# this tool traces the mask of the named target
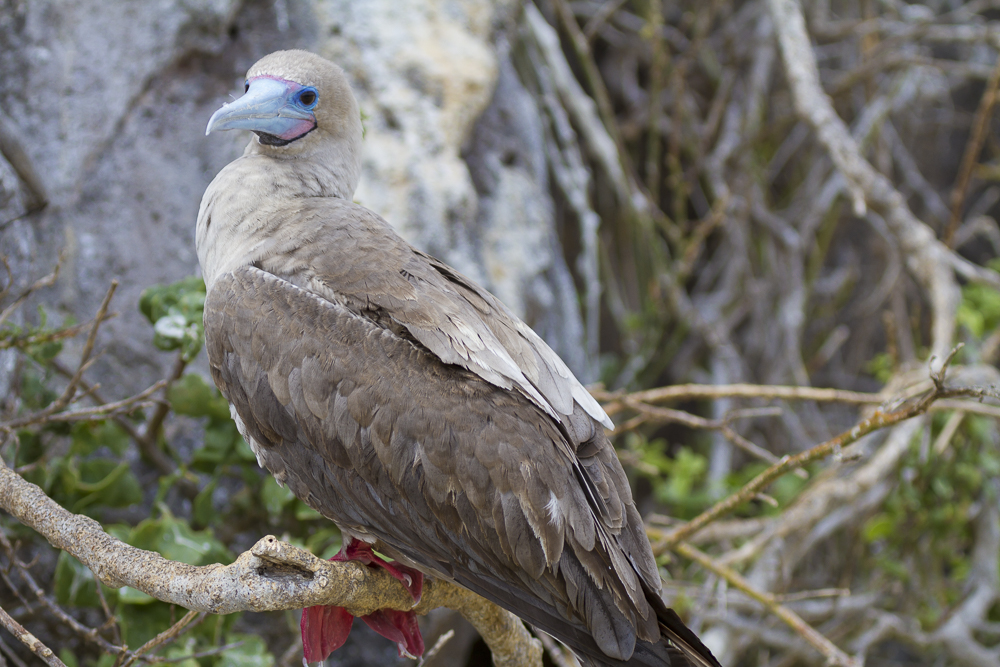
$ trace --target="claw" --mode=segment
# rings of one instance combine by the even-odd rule
[[[343,608],[334,606],[314,606],[303,610],[300,626],[303,644],[304,663],[324,661],[332,652],[344,644],[349,634],[354,617]],[[378,633],[396,643],[400,657],[418,657],[424,652],[424,646],[415,615],[412,611],[403,611],[382,609],[360,618],[370,627]],[[394,561],[387,561],[377,556],[372,550],[370,545],[349,537],[340,552],[330,560],[337,561],[357,560],[371,567],[382,567],[403,584],[416,602],[421,599],[423,576],[419,571]]]

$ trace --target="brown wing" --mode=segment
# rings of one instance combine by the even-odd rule
[[[627,526],[626,513],[632,502],[629,486],[612,449],[595,419],[609,425],[611,421],[556,354],[529,328],[488,292],[442,263],[411,248],[385,221],[366,209],[346,201],[326,198],[305,199],[283,214],[281,238],[296,240],[294,246],[284,245],[267,249],[258,264],[265,270],[411,338],[446,363],[461,366],[501,389],[517,389],[561,423],[567,434],[556,446],[566,447],[566,456],[579,459],[589,500],[609,529],[617,533]],[[659,577],[644,535],[626,534],[627,548],[648,586],[659,589]]]
[[[256,268],[246,267],[218,279],[206,302],[206,342],[215,381],[239,414],[264,466],[308,504],[347,529],[376,537],[391,551],[440,576],[448,577],[495,601],[570,644],[584,655],[628,657],[636,638],[654,642],[659,635],[656,614],[646,598],[649,589],[636,572],[637,556],[622,545],[633,541],[642,525],[630,502],[622,531],[611,529],[593,511],[580,462],[566,454],[565,431],[521,393],[505,391],[460,368],[446,364],[417,345],[342,306],[320,298]],[[594,461],[606,480],[619,481],[620,465]],[[611,451],[602,432],[595,428],[600,450]]]
[[[289,224],[301,225],[301,234],[284,234],[284,238],[307,239],[290,253],[285,246],[262,262],[262,268],[290,280],[329,299],[361,309],[379,309],[442,360],[460,366],[505,389],[516,387],[557,420],[572,414],[576,405],[611,429],[613,425],[607,415],[554,352],[536,334],[490,294],[444,264],[411,248],[386,222],[367,209],[339,199],[317,198],[301,200],[288,214]]]

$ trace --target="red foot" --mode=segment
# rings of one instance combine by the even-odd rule
[[[343,645],[348,637],[354,617],[342,607],[330,606],[314,606],[303,610],[301,623],[304,663],[322,662],[335,650]],[[422,655],[425,648],[414,613],[384,609],[360,618],[370,627],[383,636],[395,642],[400,656],[415,657]],[[357,560],[371,567],[380,567],[386,570],[407,588],[415,602],[419,601],[422,590],[422,573],[399,563],[387,561],[375,555],[370,545],[349,537],[340,552],[330,560],[337,561]]]

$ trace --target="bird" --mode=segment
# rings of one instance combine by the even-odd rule
[[[197,252],[207,292],[203,317],[210,372],[260,465],[304,502],[341,527],[346,547],[340,558],[358,557],[389,569],[411,585],[422,575],[453,582],[490,600],[568,645],[586,665],[654,665],[722,667],[706,646],[661,599],[661,578],[626,476],[605,431],[614,427],[605,412],[551,348],[495,296],[451,267],[411,246],[381,217],[351,199],[360,179],[363,129],[360,109],[342,68],[306,50],[286,50],[268,54],[248,69],[243,96],[215,111],[205,131],[248,130],[252,133],[244,154],[222,169],[204,192],[196,223]],[[372,550],[395,559],[388,564]]]

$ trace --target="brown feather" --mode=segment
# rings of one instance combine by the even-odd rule
[[[451,268],[409,246],[379,216],[349,201],[359,173],[360,124],[356,105],[340,69],[311,54],[284,52],[263,58],[250,72],[309,82],[319,90],[316,130],[279,148],[252,141],[244,157],[225,168],[207,190],[199,216],[198,249],[208,290],[205,308],[206,345],[214,380],[233,407],[240,427],[261,463],[303,500],[353,535],[378,541],[382,550],[435,576],[453,580],[511,610],[572,646],[588,665],[718,665],[711,654],[661,601],[658,572],[624,473],[603,430],[611,420],[546,344],[492,295]]]

